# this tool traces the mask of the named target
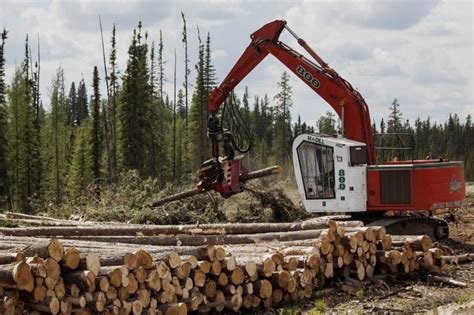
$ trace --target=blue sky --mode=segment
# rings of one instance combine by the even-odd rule
[[[98,18],[101,14],[106,40],[108,44],[113,22],[117,27],[120,70],[124,71],[132,31],[140,19],[149,34],[149,42],[159,39],[159,30],[163,32],[167,82],[166,89],[172,96],[174,48],[178,56],[178,85],[182,84],[184,77],[180,11],[184,11],[188,21],[192,77],[194,83],[198,25],[203,38],[208,31],[212,36],[213,59],[219,80],[223,78],[248,44],[250,34],[267,22],[277,19],[285,19],[293,30],[310,44],[328,63],[361,92],[369,106],[372,117],[377,120],[388,115],[388,108],[394,98],[398,98],[404,117],[413,121],[418,116],[444,122],[449,113],[457,112],[463,118],[468,114],[474,114],[473,93],[473,1],[451,0],[359,0],[341,1],[297,0],[249,1],[245,0],[227,1],[162,1],[140,0],[102,1],[93,0],[61,1],[28,1],[0,0],[0,25],[10,31],[6,46],[7,82],[10,82],[14,69],[23,59],[25,34],[29,34],[35,56],[37,35],[41,39],[42,73],[41,91],[44,105],[48,108],[50,83],[58,66],[64,67],[68,89],[71,81],[78,81],[83,77],[90,87],[93,65],[103,66]],[[272,99],[277,90],[277,82],[285,67],[270,55],[237,87],[237,93],[242,94],[244,86],[248,86],[251,96],[268,94]],[[291,76],[294,97],[293,116],[301,115],[302,119],[313,124],[320,115],[331,108],[297,78]],[[303,51],[289,34],[283,34],[281,39],[297,50]]]

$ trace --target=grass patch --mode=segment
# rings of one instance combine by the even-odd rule
[[[474,300],[474,290],[470,290],[464,293],[459,296],[458,297],[456,302],[460,304],[464,304],[469,302],[473,300]]]
[[[454,264],[449,264],[447,270],[447,274],[451,276],[455,273],[455,271],[459,269],[459,266]]]
[[[325,311],[327,307],[327,305],[325,301],[321,299],[319,299],[314,302],[314,307],[312,310],[308,311],[308,315],[319,315],[324,314]]]
[[[16,222],[6,219],[0,219],[0,227],[12,228],[19,227],[19,226]]]
[[[278,314],[281,315],[299,315],[303,313],[298,309],[293,307],[288,307],[286,308],[280,309]]]
[[[326,302],[323,300],[316,300],[314,306],[315,304],[315,310],[320,312],[324,312],[327,306]]]

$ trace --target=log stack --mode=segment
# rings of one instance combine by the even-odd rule
[[[186,245],[166,241],[160,243],[166,236],[152,233],[138,236],[124,235],[113,239],[124,243],[105,242],[105,232],[96,232],[95,236],[76,236],[56,234],[54,239],[38,238],[37,232],[32,228],[32,238],[22,229],[17,237],[13,231],[3,229],[2,233],[11,235],[0,238],[0,278],[1,314],[20,314],[25,311],[30,314],[98,314],[186,314],[190,312],[251,312],[258,308],[268,308],[305,299],[311,299],[320,290],[331,285],[333,278],[363,280],[379,273],[415,272],[419,270],[442,271],[448,267],[440,249],[431,247],[431,239],[426,236],[389,236],[383,227],[365,227],[357,221],[337,221],[322,219],[308,224],[286,224],[267,227],[264,233],[259,233],[249,225],[207,226],[196,229],[182,228],[166,235],[171,240],[198,239]],[[56,225],[44,236],[51,237]],[[213,245],[203,245],[204,241]]]

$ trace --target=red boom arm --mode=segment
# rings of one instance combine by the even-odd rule
[[[286,26],[286,21],[277,20],[265,25],[251,35],[251,42],[234,66],[220,85],[212,91],[208,106],[211,114],[215,114],[233,89],[269,54],[273,55],[285,65],[328,103],[329,103],[343,121],[344,134],[347,138],[365,143],[367,147],[368,161],[369,165],[375,164],[375,157],[372,130],[368,107],[363,98],[347,81],[342,78],[332,69],[301,39]],[[319,64],[313,62],[278,40],[280,35],[285,27],[298,39],[298,43],[305,48],[308,52]]]

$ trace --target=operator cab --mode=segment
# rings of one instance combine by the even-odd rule
[[[350,212],[367,211],[367,188],[366,179],[367,159],[366,144],[343,138],[335,138],[330,136],[317,134],[304,134],[297,136],[293,143],[293,159],[295,174],[299,192],[304,205],[308,212]]]

